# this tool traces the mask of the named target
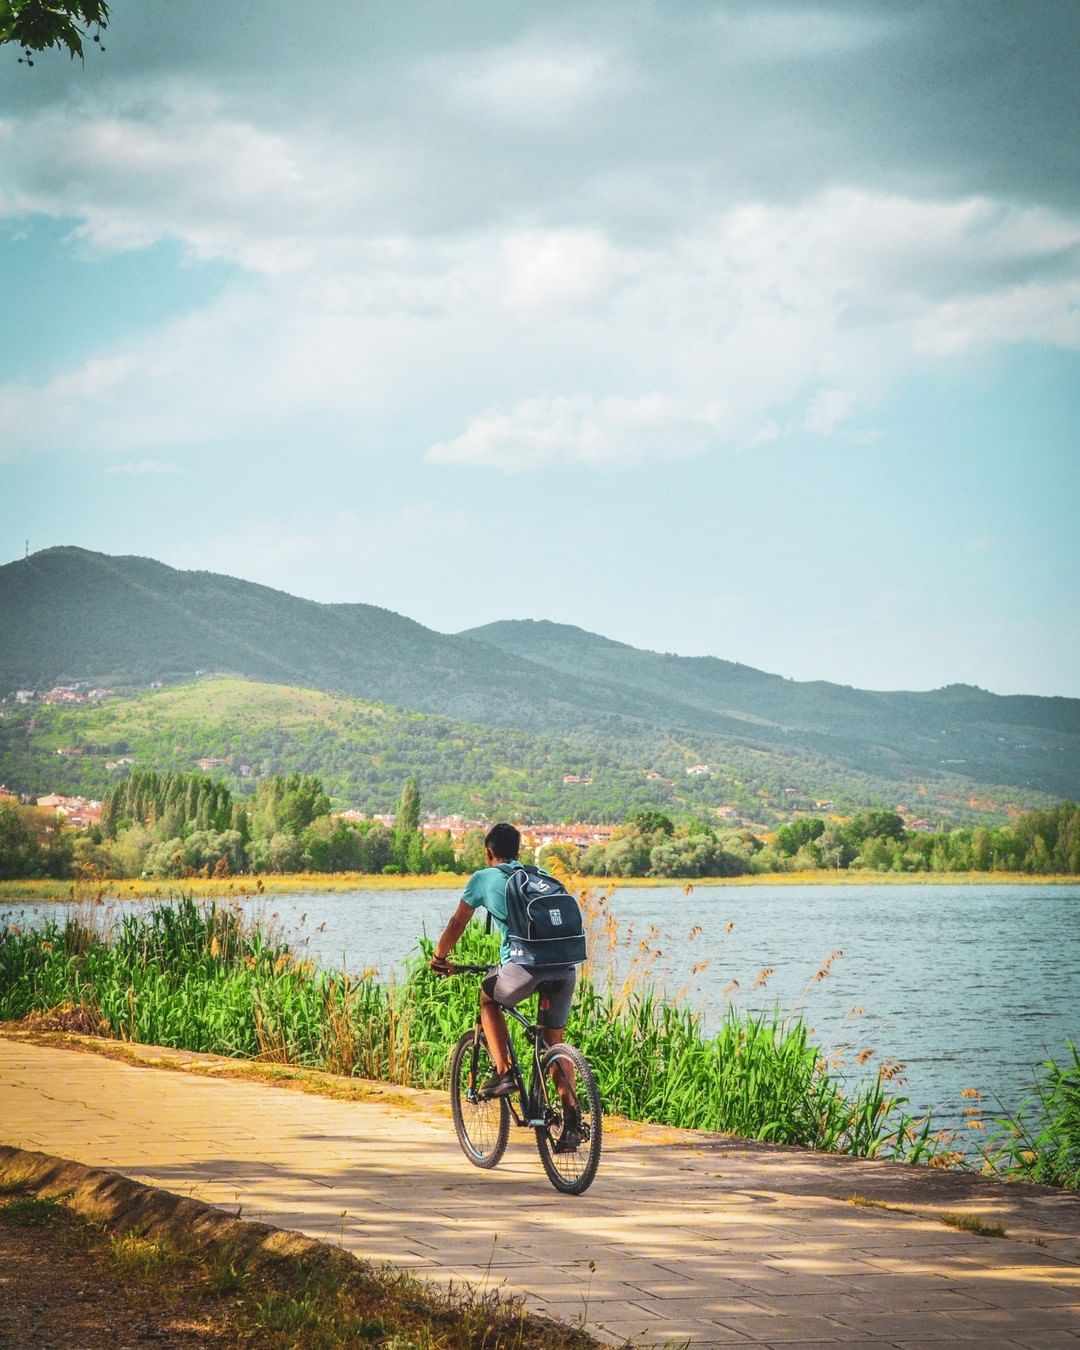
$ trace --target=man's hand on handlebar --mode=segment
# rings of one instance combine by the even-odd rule
[[[430,961],[430,969],[439,976],[447,976],[453,973],[456,968],[452,965],[447,957],[441,957],[433,955]]]

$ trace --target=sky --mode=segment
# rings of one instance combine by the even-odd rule
[[[47,52],[29,69],[0,47],[0,562],[60,543],[227,573],[318,600],[376,603],[447,633],[504,618],[554,619],[654,650],[725,657],[790,677],[890,690],[969,683],[998,692],[1080,696],[1080,79],[1080,0],[1021,6],[1010,0],[877,0],[479,3],[115,0],[104,46],[81,63]]]

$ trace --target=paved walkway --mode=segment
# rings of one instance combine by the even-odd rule
[[[583,1198],[561,1197],[548,1185],[529,1136],[515,1134],[503,1165],[490,1174],[469,1167],[458,1149],[447,1113],[366,1102],[340,1102],[266,1086],[138,1067],[83,1053],[0,1039],[0,1142],[71,1158],[338,1243],[372,1261],[397,1263],[434,1282],[465,1281],[523,1294],[536,1310],[583,1323],[606,1340],[690,1340],[693,1345],[938,1347],[977,1340],[981,1347],[1080,1348],[1080,1202],[1075,1196],[672,1131],[613,1129],[596,1184]],[[947,1228],[934,1216],[943,1209],[975,1212],[1009,1230],[1004,1240]],[[845,1199],[856,1191],[919,1213],[857,1207]]]

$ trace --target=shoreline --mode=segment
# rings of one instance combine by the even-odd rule
[[[135,879],[93,882],[49,879],[0,880],[0,905],[19,901],[96,902],[124,900],[170,900],[186,894],[208,899],[252,899],[284,894],[437,889],[464,889],[466,874],[388,875],[357,873],[291,873],[229,878]],[[1079,875],[1035,874],[1004,872],[939,872],[885,873],[825,869],[793,873],[774,873],[715,878],[594,877],[574,876],[573,887],[594,890],[642,888],[722,888],[763,886],[944,885],[964,886],[973,885],[1061,886],[1080,885]]]

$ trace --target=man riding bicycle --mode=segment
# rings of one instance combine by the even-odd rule
[[[474,873],[434,949],[430,968],[443,976],[453,971],[448,958],[478,908],[484,908],[502,935],[499,967],[482,981],[480,1014],[486,1042],[494,1065],[494,1073],[481,1090],[488,1097],[508,1096],[516,1087],[510,1057],[504,1007],[515,1007],[539,989],[539,1018],[548,1046],[562,1043],[576,985],[575,965],[527,966],[513,962],[508,934],[506,894],[508,871],[519,868],[520,832],[512,825],[501,821],[490,829],[485,838],[487,866]],[[567,1127],[563,1147],[577,1147],[576,1103],[567,1100]]]

